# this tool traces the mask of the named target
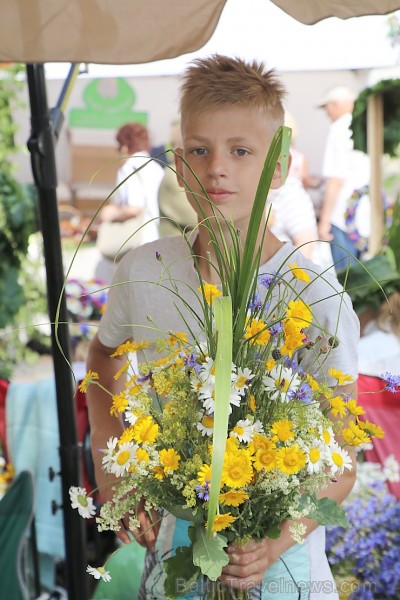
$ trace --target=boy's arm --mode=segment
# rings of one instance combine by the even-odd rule
[[[228,548],[230,562],[223,570],[220,580],[231,587],[244,590],[261,583],[266,570],[287,550],[295,544],[289,529],[292,521],[286,520],[281,525],[281,536],[275,540],[266,538],[260,541],[253,540],[244,547],[235,547],[232,543]],[[355,482],[356,474],[356,459],[354,450],[348,450],[353,464],[352,470],[345,469],[344,473],[338,477],[337,482],[331,483],[317,496],[332,498],[340,504],[349,494]],[[352,398],[356,398],[356,383],[335,388],[335,395],[344,394],[350,394]],[[319,524],[309,518],[300,520],[307,528],[307,534],[311,533]]]
[[[110,409],[112,401],[112,396],[94,384],[88,387],[86,398],[91,432],[91,445],[95,471],[96,482],[103,502],[109,501],[112,497],[112,483],[117,480],[113,476],[102,469],[102,454],[99,449],[106,448],[109,437],[119,437],[123,430],[123,425],[121,420],[110,414]],[[97,372],[99,376],[99,382],[112,394],[116,394],[124,389],[125,377],[120,377],[115,381],[114,376],[124,365],[126,360],[125,356],[110,358],[110,355],[117,349],[107,347],[102,344],[96,335],[91,344],[89,350],[87,364],[87,369]],[[141,506],[137,511],[140,527],[131,532],[138,543],[154,552],[155,544],[159,527],[159,517],[153,510],[151,516]],[[115,534],[124,544],[132,541],[128,531],[128,519],[124,518],[123,527]]]

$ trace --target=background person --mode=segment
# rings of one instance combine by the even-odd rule
[[[124,221],[143,212],[143,220],[146,224],[142,232],[143,243],[154,241],[159,237],[158,228],[159,224],[158,191],[164,172],[161,166],[155,161],[150,161],[150,143],[148,129],[139,123],[130,123],[121,127],[117,133],[116,138],[121,156],[129,156],[119,169],[117,175],[116,186],[120,185],[125,179],[129,177],[115,192],[112,197],[112,203],[103,208],[100,215],[101,221]],[[145,164],[147,165],[134,175],[131,175]]]
[[[325,148],[323,161],[322,174],[326,180],[324,197],[320,211],[318,228],[320,240],[332,240],[331,250],[336,269],[346,268],[348,262],[354,262],[354,257],[359,258],[359,251],[346,232],[345,213],[349,199],[355,191],[369,185],[370,175],[369,159],[364,153],[354,150],[350,127],[354,105],[355,95],[352,90],[343,86],[331,88],[320,101],[318,106],[324,109],[331,122]]]

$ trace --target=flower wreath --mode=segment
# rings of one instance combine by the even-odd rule
[[[344,213],[346,229],[348,236],[355,246],[360,252],[365,252],[368,248],[368,237],[362,236],[357,227],[356,220],[357,210],[363,197],[369,195],[369,186],[367,185],[354,191],[352,195],[350,196],[345,213]],[[387,202],[386,197],[383,193],[382,197],[385,214],[385,221],[387,217]]]

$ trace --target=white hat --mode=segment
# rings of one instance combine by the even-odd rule
[[[350,88],[343,86],[335,86],[326,92],[324,96],[320,100],[317,105],[317,107],[321,108],[325,106],[330,102],[343,101],[355,101],[355,94]]]

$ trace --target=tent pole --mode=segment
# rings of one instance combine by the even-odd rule
[[[60,453],[63,512],[66,558],[66,577],[69,600],[88,600],[88,577],[85,572],[87,564],[86,557],[86,533],[84,520],[71,508],[69,496],[70,485],[79,485],[81,481],[80,460],[80,450],[77,439],[73,381],[69,364],[69,338],[65,297],[59,302],[64,282],[64,276],[56,190],[57,178],[54,147],[55,137],[47,103],[44,64],[29,64],[27,68],[27,75],[31,113],[31,135],[28,141],[28,148],[31,154],[32,170],[39,197],[39,214],[44,246],[44,254],[46,270],[48,306],[51,325],[52,345],[57,401],[60,442]],[[59,323],[56,331],[55,323],[59,303]]]

